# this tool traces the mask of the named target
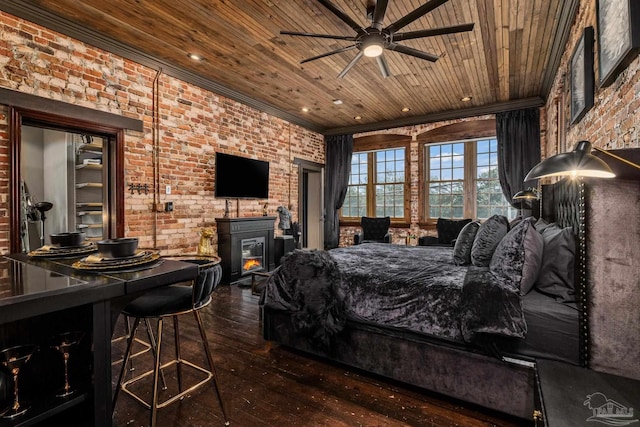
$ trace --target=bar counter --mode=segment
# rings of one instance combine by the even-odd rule
[[[79,425],[112,426],[111,339],[113,328],[120,312],[124,305],[145,291],[156,287],[193,280],[198,276],[197,264],[162,257],[155,263],[142,267],[127,270],[99,271],[79,270],[71,266],[79,258],[36,258],[23,254],[11,254],[0,257],[0,349],[23,344],[37,344],[39,348],[32,388],[20,381],[21,390],[32,394],[31,407],[26,413],[13,419],[0,419],[0,426],[31,425],[45,424],[50,417],[59,416],[66,411],[76,416],[83,411],[70,412],[74,406],[83,405],[89,408],[82,416],[87,419],[72,419]],[[68,330],[82,328],[86,333],[85,344],[88,369],[80,369],[75,381],[85,385],[84,390],[66,398],[50,398],[46,388],[48,381],[59,381],[54,372],[61,363],[51,351],[47,351],[50,346],[49,337]],[[4,381],[4,406],[11,403],[12,394],[8,392],[8,381]]]

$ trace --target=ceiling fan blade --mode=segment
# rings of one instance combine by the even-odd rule
[[[316,0],[321,4],[348,25],[359,34],[364,34],[365,30],[350,17],[343,12],[330,2],[327,0]]]
[[[390,32],[395,32],[399,30],[414,21],[418,19],[427,13],[447,2],[449,0],[431,0],[416,9],[385,28]]]
[[[300,65],[301,64],[332,55],[348,51],[356,48],[358,46],[354,45],[353,45],[346,47],[332,51],[319,55],[309,58],[300,61]]]
[[[465,24],[447,27],[423,30],[401,33],[393,33],[393,41],[399,41],[433,36],[457,33],[460,32],[470,31],[474,29],[474,24],[472,23],[470,24]]]
[[[306,37],[325,38],[329,39],[342,40],[355,41],[357,37],[351,36],[330,35],[324,34],[319,34],[302,32],[288,31],[280,31],[280,34],[284,35],[301,36]]]
[[[389,77],[391,74],[389,70],[388,64],[385,58],[384,59],[384,55],[379,55],[381,56],[376,57],[376,59],[382,75],[385,78]]]
[[[347,65],[340,73],[337,78],[341,78],[344,77],[351,68],[360,60],[363,55],[363,51],[359,51],[358,53]]]
[[[373,15],[372,22],[372,27],[378,29],[382,29],[382,24],[386,11],[388,4],[388,0],[378,0],[376,3]]]
[[[387,49],[422,59],[433,62],[436,62],[439,58],[439,56],[420,51],[412,48],[396,44],[397,43],[390,43]]]

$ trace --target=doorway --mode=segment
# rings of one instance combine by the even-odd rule
[[[29,252],[49,243],[51,234],[73,231],[83,232],[89,241],[101,240],[106,234],[103,218],[109,218],[109,201],[106,196],[109,192],[109,184],[107,171],[109,138],[98,136],[23,124],[21,131],[21,144],[20,197],[22,252]]]
[[[11,108],[10,142],[12,171],[10,181],[11,203],[10,252],[30,252],[48,243],[50,234],[69,231],[83,231],[92,241],[123,234],[123,153],[124,129],[107,126],[43,112]]]
[[[299,191],[298,198],[300,205],[301,233],[302,247],[309,249],[323,249],[324,245],[324,215],[323,192],[323,185],[324,169],[323,165],[311,162],[299,160],[297,161],[299,168]]]

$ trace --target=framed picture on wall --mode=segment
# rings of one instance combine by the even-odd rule
[[[586,27],[571,57],[570,68],[571,124],[577,123],[593,105],[594,97],[593,51],[594,32],[592,27]]]
[[[636,0],[597,0],[598,47],[599,67],[599,83],[602,88],[611,84],[616,78],[629,64],[633,60],[640,50],[640,2]]]

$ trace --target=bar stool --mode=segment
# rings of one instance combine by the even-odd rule
[[[145,407],[151,410],[150,425],[154,427],[157,421],[157,410],[182,399],[186,394],[191,392],[210,381],[213,383],[226,425],[229,424],[218,383],[212,356],[199,310],[210,304],[212,292],[219,286],[222,275],[219,258],[211,259],[200,258],[185,261],[199,264],[199,274],[191,286],[176,284],[151,290],[131,302],[123,309],[122,314],[134,320],[127,343],[127,347],[114,396],[113,405],[114,411],[120,389]],[[157,330],[152,347],[155,360],[153,369],[124,382],[126,367],[131,356],[131,349],[140,320],[157,319]],[[180,353],[180,338],[178,316],[193,313],[198,326],[209,367],[205,368],[183,359]],[[176,364],[179,393],[159,403],[158,381],[160,373],[165,369]],[[161,365],[161,351],[163,327],[163,319],[169,317],[173,319],[176,358]],[[131,390],[128,386],[153,374],[153,385],[151,402],[147,402]],[[205,378],[186,389],[183,389],[182,378],[182,364],[205,374]]]

